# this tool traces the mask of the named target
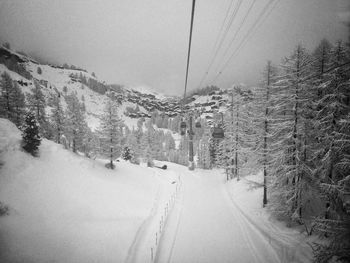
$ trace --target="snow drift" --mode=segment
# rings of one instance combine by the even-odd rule
[[[162,173],[154,169],[137,166],[121,161],[113,171],[104,168],[105,161],[96,161],[85,158],[65,150],[59,145],[47,140],[43,140],[40,149],[40,158],[35,158],[20,149],[20,132],[12,123],[4,119],[0,119],[0,157],[3,164],[0,168],[0,201],[9,207],[9,215],[0,217],[0,256],[1,262],[122,262],[126,257],[138,229],[149,215],[154,204],[156,195],[160,188],[165,189],[170,186],[173,179],[172,173]]]

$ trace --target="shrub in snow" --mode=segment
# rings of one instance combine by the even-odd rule
[[[133,158],[129,161],[133,164],[140,165],[140,160],[137,158]]]
[[[42,74],[42,70],[39,66],[37,69],[37,73],[40,74]]]
[[[141,152],[142,152],[140,144],[141,139],[142,135],[142,128],[138,127],[138,129],[136,130],[134,130],[128,135],[126,143],[127,147],[129,148],[131,153],[131,157],[130,161],[131,163],[139,165],[140,163]]]
[[[123,150],[122,157],[123,159],[127,161],[132,159],[132,155],[131,151],[129,147],[125,146]]]
[[[109,169],[114,169],[115,168],[115,164],[114,164],[110,162],[109,162],[105,164],[105,167]]]
[[[36,156],[38,151],[38,148],[41,142],[41,138],[39,134],[39,126],[37,121],[32,113],[28,113],[25,119],[25,123],[23,128],[22,139],[22,148],[29,153],[30,153],[34,156]]]
[[[147,167],[153,167],[154,165],[154,164],[153,160],[148,160],[147,163]]]

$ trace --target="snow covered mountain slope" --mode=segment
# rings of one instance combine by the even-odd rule
[[[14,124],[4,119],[0,119],[0,153],[0,202],[9,207],[8,215],[0,216],[0,262],[127,262],[231,262],[235,260],[242,262],[311,262],[311,251],[302,237],[297,231],[287,228],[269,216],[261,206],[261,187],[251,190],[251,185],[261,184],[262,174],[252,175],[239,182],[233,181],[227,183],[224,175],[220,169],[189,171],[186,167],[170,163],[167,170],[137,166],[122,161],[117,163],[115,170],[104,169],[104,160],[91,160],[63,149],[61,145],[43,139],[40,149],[40,158],[35,158],[20,149],[20,133]]]
[[[35,158],[20,149],[20,132],[12,123],[4,119],[0,119],[0,158],[2,165],[0,169],[0,201],[9,207],[9,215],[0,216],[0,262],[123,262],[134,243],[141,243],[134,240],[142,226],[144,236],[152,230],[154,217],[163,211],[165,204],[174,192],[176,177],[174,172],[151,168],[147,168],[124,162],[118,162],[115,170],[109,170],[104,167],[105,160],[93,160],[82,157],[64,149],[59,145],[47,140],[43,140],[40,149],[40,158]]]
[[[160,100],[164,100],[168,98],[168,97],[153,90],[151,87],[143,85],[144,86],[134,86],[130,87],[130,89],[141,93],[144,94],[148,94],[153,95],[158,99]]]
[[[4,47],[0,47],[0,75],[7,72],[13,80],[17,82],[24,93],[30,93],[34,85],[34,81],[37,81],[41,86],[47,102],[51,94],[59,94],[64,106],[65,106],[65,96],[71,93],[75,93],[80,102],[85,104],[87,121],[90,128],[95,129],[99,124],[99,118],[104,108],[107,91],[112,90],[115,92],[118,99],[121,104],[120,110],[120,114],[122,118],[129,127],[136,126],[137,118],[142,117],[150,117],[153,110],[157,109],[161,111],[167,111],[169,115],[177,105],[173,98],[168,98],[143,87],[136,87],[130,88],[117,85],[107,85],[104,81],[99,79],[93,74],[88,73],[86,70],[75,68],[66,68],[59,66],[45,64],[41,64],[30,58],[8,49]],[[126,108],[136,108],[137,104],[139,108],[139,114],[131,116],[127,113]],[[169,104],[173,108],[168,108]]]
[[[82,69],[75,67],[70,68],[59,66],[45,64],[41,64],[31,58],[0,46],[0,74],[6,72],[10,74],[11,78],[17,82],[24,93],[29,93],[34,86],[34,80],[40,84],[47,101],[52,94],[60,94],[61,100],[65,107],[65,95],[72,93],[76,94],[80,102],[85,104],[87,124],[94,130],[99,124],[99,118],[104,108],[106,96],[106,91],[113,90],[117,95],[118,100],[121,104],[119,113],[129,128],[136,127],[137,120],[142,117],[146,118],[150,118],[154,110],[165,114],[170,118],[180,114],[181,110],[196,112],[198,116],[202,117],[211,123],[215,113],[227,111],[232,103],[228,91],[215,88],[206,92],[198,91],[189,95],[184,102],[180,102],[180,98],[166,96],[156,92],[149,87],[145,86],[139,86],[127,87],[115,84],[109,85],[102,80]]]

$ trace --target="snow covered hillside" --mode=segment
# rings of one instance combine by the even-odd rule
[[[348,136],[349,126],[349,100],[338,100],[340,94],[346,99],[349,81],[348,70],[336,70],[323,80],[306,82],[301,94],[293,85],[302,80],[288,75],[300,61],[298,56],[290,55],[293,63],[275,69],[268,62],[266,80],[256,87],[233,86],[227,91],[213,85],[191,92],[183,99],[161,96],[147,87],[125,87],[117,84],[109,85],[83,69],[66,65],[60,66],[40,64],[26,56],[3,47],[0,51],[0,118],[0,135],[0,244],[0,258],[12,262],[145,262],[309,262],[313,257],[320,262],[347,257],[350,243],[348,221],[350,213]],[[340,56],[335,56],[334,66],[346,61]],[[322,96],[324,90],[334,102]],[[338,43],[336,51],[346,50]],[[337,109],[344,109],[336,116]],[[23,133],[22,148],[20,129]],[[44,138],[39,149],[40,137]],[[29,156],[23,149],[36,157]]]
[[[121,104],[119,111],[121,116],[125,123],[129,128],[136,127],[137,118],[142,117],[150,117],[153,110],[157,109],[162,111],[166,111],[171,115],[171,111],[178,109],[177,104],[173,99],[156,93],[147,87],[134,87],[130,88],[117,85],[108,85],[102,80],[97,78],[93,73],[89,74],[86,70],[75,68],[67,68],[60,66],[41,64],[31,58],[4,47],[0,47],[0,75],[6,72],[10,75],[11,79],[17,82],[22,90],[25,94],[30,93],[35,81],[40,84],[47,101],[52,94],[59,94],[62,102],[65,107],[65,96],[71,93],[75,93],[80,102],[85,105],[87,123],[91,129],[95,129],[99,124],[99,118],[104,108],[106,96],[106,91],[113,90],[117,95],[118,100]],[[132,116],[125,114],[128,107],[134,108],[138,105],[139,109],[139,115]],[[170,104],[172,108],[166,107]],[[50,111],[48,107],[47,113]]]
[[[47,140],[43,140],[40,150],[40,158],[35,158],[20,149],[20,132],[12,123],[4,119],[0,119],[0,156],[2,165],[0,169],[0,201],[9,207],[8,215],[0,217],[0,262],[121,262],[128,256],[128,251],[132,248],[142,251],[142,241],[139,232],[146,236],[147,232],[159,227],[158,220],[163,210],[174,196],[177,186],[177,177],[174,171],[166,171],[134,165],[122,161],[117,164],[116,170],[107,170],[104,166],[105,160],[93,160],[85,158],[63,149],[62,145],[56,144]]]
[[[35,158],[20,149],[20,133],[13,123],[0,118],[0,157],[2,162],[0,181],[0,201],[9,207],[8,214],[0,217],[0,234],[1,238],[0,257],[3,262],[179,262],[260,262],[309,262],[312,253],[300,234],[286,227],[269,217],[267,212],[260,207],[261,188],[248,189],[252,182],[258,183],[263,179],[261,174],[251,176],[239,182],[233,181],[227,183],[224,175],[220,169],[189,171],[186,167],[167,162],[168,170],[133,165],[122,161],[117,163],[115,170],[109,170],[104,167],[105,160],[91,160],[63,149],[63,146],[44,139],[40,148],[40,158]]]
[[[0,47],[0,75],[7,72],[13,80],[17,82],[24,93],[29,94],[34,86],[34,80],[39,83],[48,102],[51,94],[60,95],[60,99],[64,106],[66,105],[65,96],[70,94],[75,93],[80,102],[85,105],[87,123],[92,130],[99,126],[99,116],[102,114],[106,97],[105,92],[112,89],[117,95],[118,100],[121,104],[119,111],[121,117],[129,128],[136,127],[137,120],[142,117],[146,118],[150,118],[153,111],[157,110],[171,118],[181,114],[180,98],[166,96],[158,93],[146,86],[139,86],[127,87],[119,85],[108,85],[102,80],[84,70],[75,67],[71,68],[45,64],[41,64],[31,58],[4,47]],[[186,99],[183,109],[196,112],[197,116],[207,120],[211,126],[215,113],[226,111],[230,107],[231,99],[228,92],[216,88],[204,94],[194,92]],[[50,108],[48,106],[47,115]]]

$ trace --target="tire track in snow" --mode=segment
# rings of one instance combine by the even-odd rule
[[[250,254],[251,261],[256,263],[265,262],[273,263],[278,262],[291,262],[284,259],[281,261],[278,253],[276,250],[281,248],[269,243],[270,237],[268,234],[261,233],[257,227],[252,223],[250,218],[246,219],[242,211],[233,200],[224,183],[220,183],[218,191],[220,201],[224,204],[224,208],[227,212],[228,218],[231,218],[229,228],[232,229],[239,229],[242,240],[246,245],[247,253]],[[165,222],[163,233],[160,238],[159,243],[154,262],[164,263],[165,262],[169,263],[174,261],[182,252],[177,250],[177,243],[182,237],[180,239],[180,226],[183,222],[184,204],[189,200],[186,200],[186,189],[181,188],[174,207]]]
[[[246,219],[247,220],[256,228],[263,234],[267,236],[268,238],[273,239],[281,243],[281,245],[284,241],[284,244],[282,244],[287,246],[290,245],[290,241],[293,240],[296,244],[299,242],[298,240],[293,238],[289,235],[287,233],[281,234],[283,233],[276,233],[281,230],[279,229],[274,225],[273,224],[269,225],[269,233],[253,220],[251,218],[237,203],[233,198],[230,193],[228,189],[228,187],[226,184],[226,191],[227,191],[229,195],[231,200],[236,207]],[[273,233],[276,236],[274,237],[271,236],[271,230],[274,230]],[[249,180],[243,178],[241,179],[249,182]]]
[[[264,259],[260,257],[258,251],[253,242],[250,236],[246,226],[246,222],[242,222],[242,219],[233,212],[233,210],[228,207],[228,209],[233,217],[235,218],[235,222],[237,222],[245,240],[248,245],[250,251],[254,258],[256,263],[263,262],[264,262]],[[226,190],[225,192],[225,189],[222,189],[222,193],[225,197],[225,198],[229,205],[230,203],[229,196],[226,194],[228,194]],[[236,224],[235,227],[237,227]]]
[[[179,200],[176,204],[175,208],[168,220],[170,221],[165,226],[165,233],[160,241],[159,248],[156,255],[155,262],[163,263],[166,262],[168,263],[173,262],[174,258],[173,257],[178,238],[179,227],[182,221],[182,213],[184,205],[185,199],[184,189],[181,189],[181,192]],[[280,262],[277,260],[273,260],[267,261],[259,255],[259,250],[255,246],[253,238],[249,235],[252,233],[248,231],[247,223],[239,217],[233,213],[232,205],[222,184],[219,187],[217,193],[221,196],[220,200],[225,204],[225,210],[229,216],[234,218],[230,222],[230,229],[240,229],[240,235],[245,242],[247,248],[252,259],[251,263],[270,262],[268,263]]]
[[[231,203],[235,208],[235,210],[239,212],[239,215],[243,221],[245,221],[250,227],[253,230],[265,239],[269,241],[269,244],[274,251],[279,261],[277,262],[286,263],[291,262],[304,263],[304,258],[309,258],[307,254],[302,250],[300,251],[295,249],[291,251],[291,240],[294,244],[293,248],[294,247],[299,245],[299,242],[290,237],[283,235],[278,235],[274,232],[275,236],[273,236],[251,219],[241,208],[236,202],[232,196],[229,192],[227,183],[225,188],[225,190],[229,198]],[[302,254],[302,259],[295,258],[296,253]]]
[[[138,229],[132,243],[131,244],[128,250],[127,256],[124,262],[127,263],[132,263],[137,262],[137,258],[139,255],[138,251],[139,252],[144,244],[144,240],[146,237],[146,233],[149,228],[149,226],[155,216],[159,206],[161,188],[159,183],[157,193],[151,210],[149,215],[142,223]]]

